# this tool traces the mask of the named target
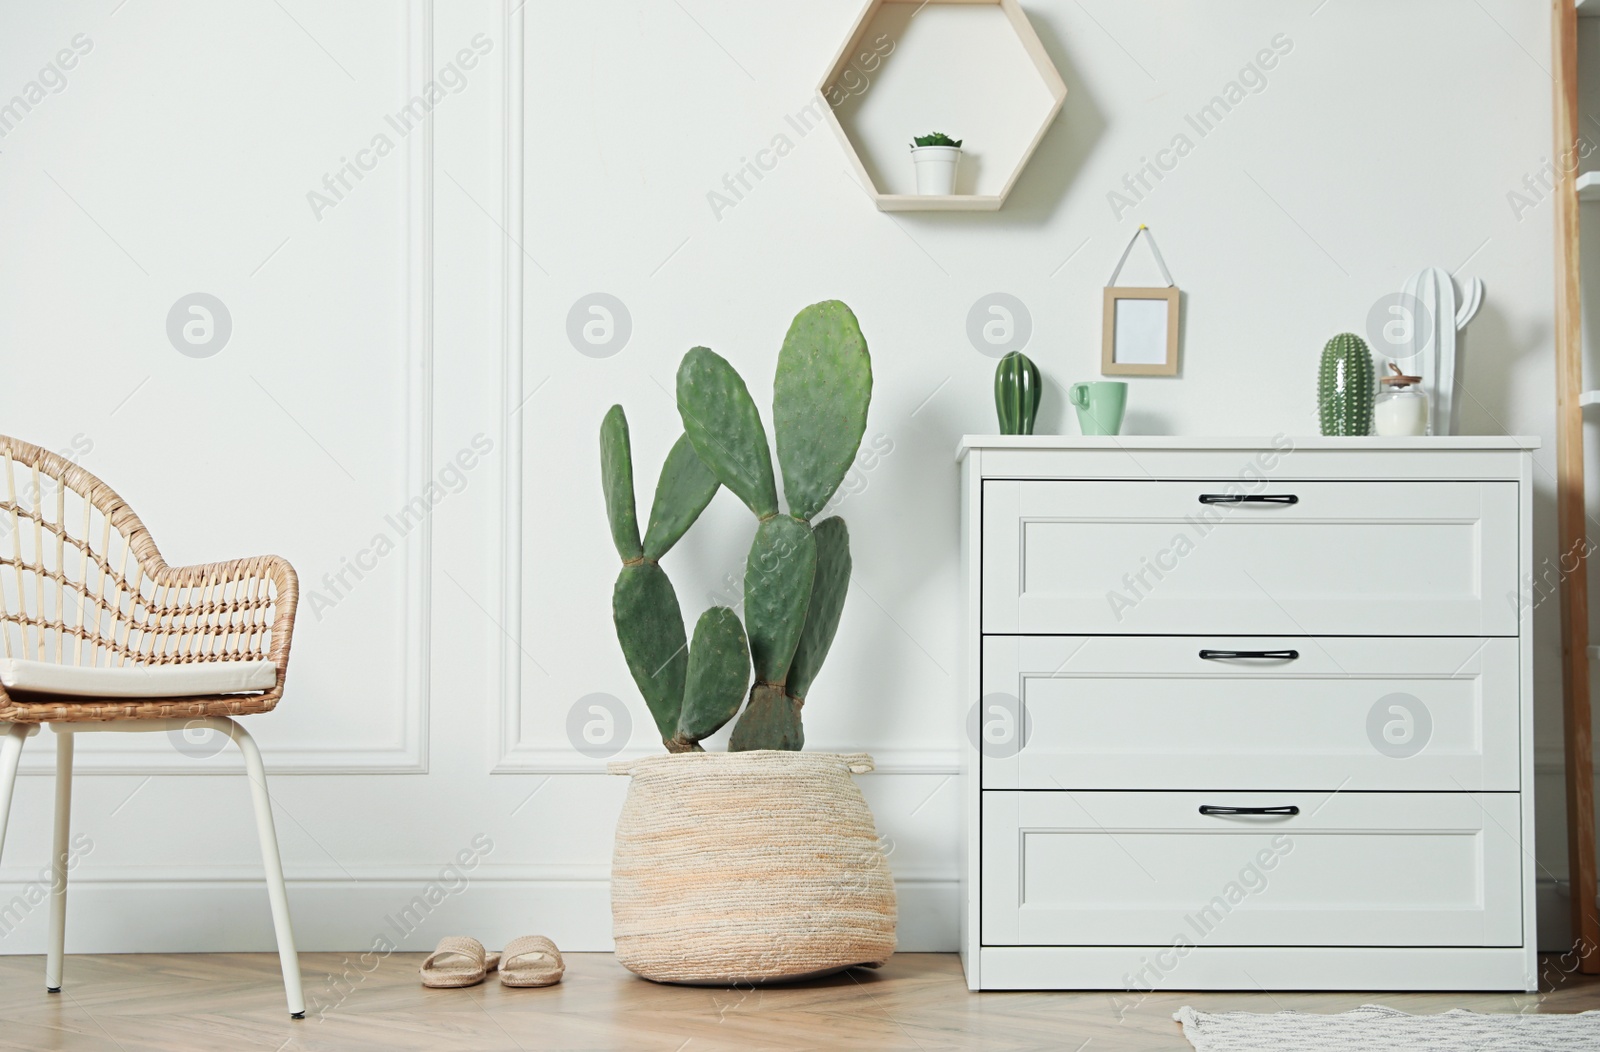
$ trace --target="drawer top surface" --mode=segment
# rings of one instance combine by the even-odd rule
[[[1230,437],[1138,435],[1116,436],[1031,435],[1027,436],[986,435],[965,435],[958,444],[957,460],[964,459],[968,451],[986,449],[1059,451],[1262,451],[1283,450],[1287,440],[1295,451],[1377,452],[1382,451],[1439,453],[1443,452],[1526,451],[1541,448],[1541,438],[1534,436],[1329,437],[1325,436]]]

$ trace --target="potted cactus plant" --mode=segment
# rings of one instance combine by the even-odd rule
[[[954,193],[956,172],[960,157],[962,141],[953,139],[940,131],[927,135],[914,137],[911,148],[912,157],[915,167],[918,195],[950,195]]]
[[[786,508],[781,507],[765,428],[749,389],[730,363],[706,347],[689,350],[677,371],[677,402],[684,429],[662,468],[645,535],[640,539],[634,501],[630,439],[622,407],[613,407],[602,424],[602,479],[613,540],[624,563],[613,592],[614,625],[630,671],[652,713],[668,755],[611,765],[632,779],[617,831],[612,877],[614,935],[620,961],[638,974],[661,981],[713,983],[791,979],[881,962],[894,951],[895,890],[868,808],[851,776],[871,769],[870,757],[803,753],[802,708],[838,628],[851,570],[847,527],[838,516],[814,523],[853,463],[865,426],[872,385],[870,357],[858,323],[847,305],[828,300],[797,314],[777,358],[773,419]],[[713,607],[701,614],[690,640],[673,587],[659,563],[723,486],[746,504],[758,519],[744,578],[744,624],[730,607]],[[737,716],[726,753],[707,753],[700,743]]]

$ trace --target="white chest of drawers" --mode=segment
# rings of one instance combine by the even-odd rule
[[[1531,575],[1531,454],[1536,438],[1255,439],[968,437],[960,446],[965,603],[962,954],[971,989],[1289,989],[1536,989],[1531,708],[1531,611],[1517,584]]]

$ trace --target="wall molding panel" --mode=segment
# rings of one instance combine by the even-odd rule
[[[504,42],[501,113],[503,237],[501,243],[501,372],[503,379],[500,409],[502,462],[499,614],[504,635],[500,643],[497,744],[493,773],[545,773],[549,767],[527,754],[539,752],[523,742],[521,709],[522,669],[523,533],[523,435],[521,409],[524,403],[523,286],[524,113],[524,4],[519,0],[501,0],[501,26]]]
[[[403,604],[398,614],[404,668],[401,701],[391,725],[373,728],[378,740],[338,745],[307,744],[285,747],[263,742],[261,751],[272,775],[422,774],[428,772],[431,644],[432,517],[430,513],[404,539]],[[432,479],[433,407],[433,230],[434,178],[433,119],[431,111],[405,140],[406,249],[405,400],[405,436],[398,448],[403,458],[406,498],[424,492]],[[75,757],[75,773],[86,775],[236,775],[241,769],[237,751],[229,746],[213,757],[186,756],[136,734],[83,737]],[[433,77],[434,0],[408,0],[404,12],[407,47],[405,83],[414,88]],[[54,776],[52,735],[40,734],[25,748],[20,774]],[[293,662],[283,706],[296,705]],[[307,585],[303,576],[300,618],[308,621]]]

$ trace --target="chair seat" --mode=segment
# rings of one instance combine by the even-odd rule
[[[0,683],[7,691],[28,694],[67,695],[85,698],[173,698],[228,694],[269,690],[277,683],[276,663],[264,660],[213,661],[178,664],[101,668],[66,665],[25,659],[0,658]]]

